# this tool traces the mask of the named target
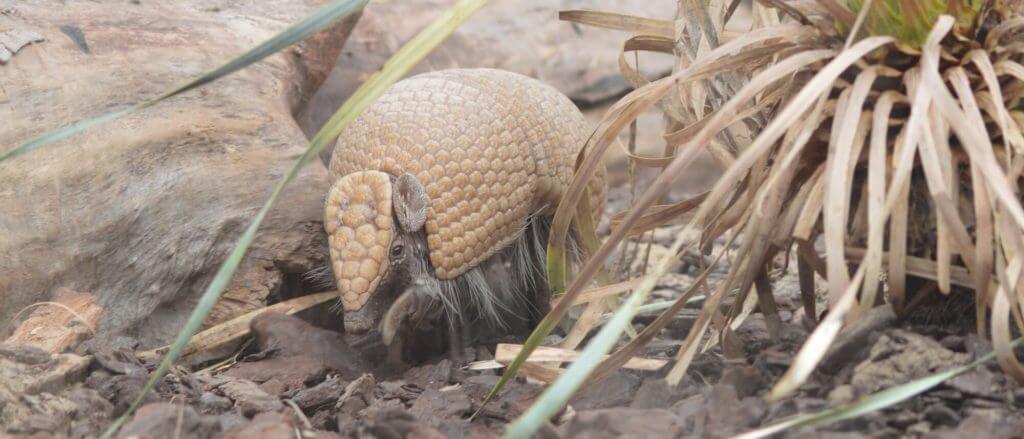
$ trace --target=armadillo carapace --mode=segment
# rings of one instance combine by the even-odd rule
[[[331,189],[326,202],[325,225],[328,234],[331,262],[345,314],[346,331],[360,333],[375,328],[402,293],[415,286],[419,296],[431,299],[452,315],[501,319],[517,315],[513,308],[531,294],[526,289],[541,287],[546,222],[572,177],[575,160],[588,135],[584,117],[568,98],[546,85],[522,75],[493,69],[457,69],[421,74],[396,83],[339,136],[330,165]],[[603,207],[604,169],[591,185],[592,206]],[[501,281],[490,275],[496,270],[514,278]]]

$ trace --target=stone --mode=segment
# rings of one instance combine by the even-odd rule
[[[872,346],[868,358],[855,367],[851,382],[859,394],[867,394],[908,382],[936,372],[965,364],[971,360],[969,355],[950,351],[934,340],[925,336],[902,330],[890,330],[881,334]]]
[[[630,402],[640,385],[640,378],[636,375],[622,370],[618,370],[610,374],[604,379],[587,387],[573,397],[570,402],[577,410],[598,409],[626,405]]]
[[[251,421],[233,428],[224,432],[223,439],[268,439],[287,438],[295,436],[295,426],[291,416],[281,413],[270,412],[257,414]]]
[[[627,437],[645,437],[649,438],[664,437],[679,437],[684,425],[672,411],[660,409],[613,408],[609,409],[580,411],[571,420],[566,431],[566,437],[610,438]]]
[[[163,345],[177,334],[221,264],[274,187],[309,142],[293,119],[325,78],[355,22],[354,16],[215,84],[85,131],[64,140],[6,160],[0,166],[0,187],[18,187],[16,191],[0,191],[5,220],[0,223],[0,266],[17,276],[0,277],[0,322],[6,322],[25,305],[53,299],[61,286],[92,293],[104,311],[96,329],[100,340],[126,334],[136,336],[145,348]],[[292,0],[246,4],[228,2],[211,9],[206,0],[182,0],[172,8],[157,2],[70,2],[44,0],[12,3],[0,14],[1,26],[40,33],[46,41],[26,46],[3,67],[5,116],[0,142],[5,152],[51,130],[144,101],[212,69],[274,35],[313,11],[315,2]],[[327,187],[325,166],[305,166],[268,214],[253,243],[207,322],[207,326],[264,306],[270,294],[291,295],[287,281],[324,264],[323,197]],[[76,35],[93,49],[87,55],[59,29],[74,24]],[[109,23],[146,23],[156,21],[175,22],[175,26],[114,26]]]
[[[670,407],[681,399],[687,396],[687,389],[683,386],[672,386],[662,378],[645,378],[641,384],[629,406],[630,408],[641,409],[662,408],[666,409]]]
[[[757,394],[758,390],[764,385],[764,381],[759,369],[751,366],[733,366],[726,369],[723,373],[719,383],[731,385],[735,388],[738,397],[743,398]]]
[[[228,398],[209,392],[204,392],[200,398],[198,407],[200,411],[205,414],[212,414],[221,413],[231,409],[233,406],[232,402]]]
[[[118,438],[127,439],[127,438],[154,439],[172,437],[212,438],[220,430],[215,422],[203,420],[189,405],[161,402],[143,405],[118,433]]]
[[[284,408],[284,404],[277,398],[265,392],[255,383],[251,381],[243,379],[233,379],[219,386],[218,390],[224,393],[224,395],[231,399],[242,415],[250,418],[260,413],[274,411],[278,411]]]
[[[960,419],[960,417],[958,413],[949,407],[943,404],[932,404],[924,411],[924,416],[927,421],[934,425],[939,425],[943,426],[948,425],[956,425]]]

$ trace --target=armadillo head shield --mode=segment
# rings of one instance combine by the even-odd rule
[[[396,178],[386,173],[377,171],[362,171],[345,175],[334,184],[328,195],[325,212],[325,222],[332,268],[337,282],[346,331],[350,333],[364,333],[375,328],[390,304],[416,274],[412,268],[422,264],[411,264],[415,257],[409,244],[410,236],[421,231],[426,214],[427,200],[421,184],[413,176],[406,174]]]

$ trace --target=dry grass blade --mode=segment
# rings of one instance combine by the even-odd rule
[[[868,183],[867,198],[869,217],[868,249],[872,249],[863,262],[866,266],[866,281],[862,297],[860,313],[865,312],[874,305],[877,294],[882,265],[883,233],[886,219],[883,215],[886,189],[886,174],[888,169],[887,156],[888,127],[894,103],[898,98],[898,94],[890,91],[882,94],[877,101],[873,113],[868,163]]]
[[[561,10],[558,15],[559,20],[572,22],[595,27],[671,38],[674,36],[674,26],[671,21],[641,17],[609,12],[582,10]]]
[[[269,312],[277,312],[287,314],[292,314],[338,298],[337,292],[331,291],[302,296],[252,311],[216,325],[194,335],[182,350],[179,356],[184,357],[216,348],[232,341],[237,340],[250,334],[250,323],[258,315]],[[143,358],[155,358],[165,354],[171,349],[170,345],[136,353]]]
[[[573,300],[573,305],[588,303],[593,301],[612,297],[616,297],[635,288],[642,280],[638,278],[609,285],[593,288],[582,293]],[[558,302],[562,300],[563,296],[559,296],[552,300],[552,307],[557,306]]]
[[[846,101],[841,98],[832,129],[834,141],[830,142],[825,196],[824,201],[824,232],[827,267],[827,276],[830,291],[844,291],[849,283],[848,269],[843,252],[847,227],[847,209],[850,204],[850,190],[855,169],[870,117],[862,111],[868,93],[877,76],[876,70],[870,68],[863,71],[858,75]]]
[[[1016,316],[1011,316],[1016,301],[1011,292],[1000,285],[994,294],[992,313],[992,340],[997,360],[1003,370],[1007,372],[1019,382],[1024,382],[1024,368],[1016,357],[1011,340],[1011,330],[1009,321]],[[1002,285],[1017,285],[1020,280],[1024,255],[1018,255],[1010,263],[1005,272],[1009,282]]]
[[[686,219],[684,215],[696,208],[705,200],[708,193],[706,192],[690,198],[670,205],[658,205],[651,207],[646,215],[638,219],[628,233],[630,237],[636,236],[663,225],[677,224]],[[611,221],[611,228],[619,227],[622,223],[623,219],[628,215],[629,211],[613,214]]]
[[[904,256],[903,258],[905,269],[905,273],[922,279],[926,279],[934,281],[938,281],[938,271],[937,262],[922,258],[910,256]],[[954,285],[972,289],[976,289],[976,281],[972,278],[973,273],[961,266],[950,266],[950,282]],[[866,261],[867,250],[862,248],[848,247],[846,250],[846,255],[849,260],[853,262],[862,262]],[[891,259],[891,253],[882,253],[878,256],[883,264],[887,262]]]
[[[996,111],[992,115],[1002,133],[1004,141],[1017,153],[1024,153],[1024,139],[1019,128],[1010,115],[1006,107],[1002,105],[1004,98],[996,70],[986,52],[980,49],[970,51],[966,58],[976,66],[982,77],[994,104],[992,108]]]
[[[534,350],[530,355],[526,362],[547,363],[559,363],[576,361],[580,354],[578,351],[542,346]],[[667,360],[636,357],[631,357],[622,367],[629,369],[655,371],[667,364]],[[522,345],[500,343],[496,346],[494,361],[506,364],[512,361],[522,350]]]
[[[867,53],[892,41],[886,37],[872,37],[859,42],[832,60],[792,99],[717,182],[711,193],[694,218],[694,222],[701,223],[707,218],[711,208],[722,202],[728,189],[738,183],[740,176],[769,151],[770,147],[777,141],[784,131],[788,130],[807,109],[827,91],[842,72]],[[740,291],[745,291],[753,280],[752,267],[760,265],[760,261],[747,258],[732,269],[729,276],[720,289],[705,304],[704,312],[689,334],[677,356],[677,363],[667,377],[670,383],[678,383],[696,352],[696,344],[707,327],[709,317],[719,304],[739,273],[748,273],[741,284]],[[739,92],[723,109],[738,105],[746,98],[745,92],[759,85],[758,77],[762,77],[777,67],[792,61],[801,55],[795,55],[761,73]],[[747,256],[753,248],[751,240],[747,240],[738,254]],[[764,258],[764,251],[759,249],[754,259]],[[800,145],[795,145],[790,154],[798,154]],[[832,52],[828,51],[822,56],[831,56]],[[762,248],[767,244],[763,242],[757,245]],[[748,232],[756,232],[755,228],[749,228]],[[761,220],[762,225],[770,222]],[[706,130],[702,130],[702,134],[707,135]],[[710,124],[708,128],[716,128]]]

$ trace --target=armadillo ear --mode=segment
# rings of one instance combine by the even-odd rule
[[[418,178],[411,174],[405,173],[398,178],[394,185],[393,198],[393,209],[400,226],[407,232],[417,232],[422,228],[425,222],[429,199],[426,194],[424,187]]]

